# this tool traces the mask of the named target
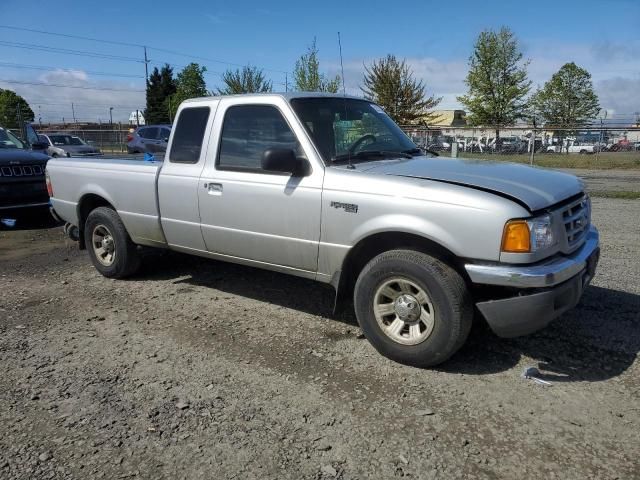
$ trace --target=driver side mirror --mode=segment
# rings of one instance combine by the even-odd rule
[[[271,148],[263,152],[261,160],[261,166],[263,170],[275,172],[289,173],[294,176],[308,176],[311,172],[310,165],[306,159],[298,158],[293,149]]]
[[[34,150],[46,150],[49,146],[47,142],[40,141],[36,141],[31,144],[31,148]]]

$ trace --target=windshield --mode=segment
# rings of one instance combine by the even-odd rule
[[[81,145],[83,144],[79,138],[68,135],[48,135],[53,145]]]
[[[405,157],[408,153],[419,153],[416,146],[379,106],[365,100],[331,97],[312,97],[291,99],[293,109],[303,124],[326,164],[346,160],[353,157],[362,158],[367,154],[374,154],[367,160],[372,160],[393,157],[395,153]]]
[[[10,148],[25,149],[25,144],[9,131],[0,128],[0,148]]]

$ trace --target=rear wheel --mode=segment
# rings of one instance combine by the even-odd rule
[[[428,367],[444,362],[460,348],[465,341],[471,328],[473,308],[470,296],[464,281],[456,271],[441,261],[422,253],[409,250],[392,250],[378,255],[365,266],[359,276],[355,287],[354,304],[358,321],[366,337],[382,355],[401,363],[419,367]]]
[[[124,278],[133,274],[138,270],[140,263],[140,257],[136,246],[131,240],[121,219],[113,209],[106,207],[99,207],[92,211],[86,220],[84,229],[89,255],[95,268],[104,276],[110,278]]]

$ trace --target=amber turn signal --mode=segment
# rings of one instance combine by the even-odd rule
[[[516,253],[529,253],[531,250],[530,231],[527,222],[523,220],[511,220],[505,226],[503,236],[501,249],[503,252]]]

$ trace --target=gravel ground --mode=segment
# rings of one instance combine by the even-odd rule
[[[617,170],[613,169],[609,170],[570,169],[558,169],[564,172],[579,176],[585,181],[588,191],[595,193],[600,192],[616,192],[631,191],[636,192],[640,191],[640,170]]]
[[[0,473],[1,479],[96,478],[264,479],[380,478],[640,479],[640,281],[640,201],[594,199],[594,220],[602,233],[602,257],[597,276],[578,307],[535,336],[510,340],[498,339],[478,321],[466,346],[447,364],[429,371],[400,366],[379,356],[363,337],[352,315],[331,316],[332,289],[312,282],[254,269],[173,254],[148,257],[141,275],[125,282],[101,278],[80,251],[56,229],[0,232]],[[536,366],[553,385],[545,387],[519,377],[525,366]]]

